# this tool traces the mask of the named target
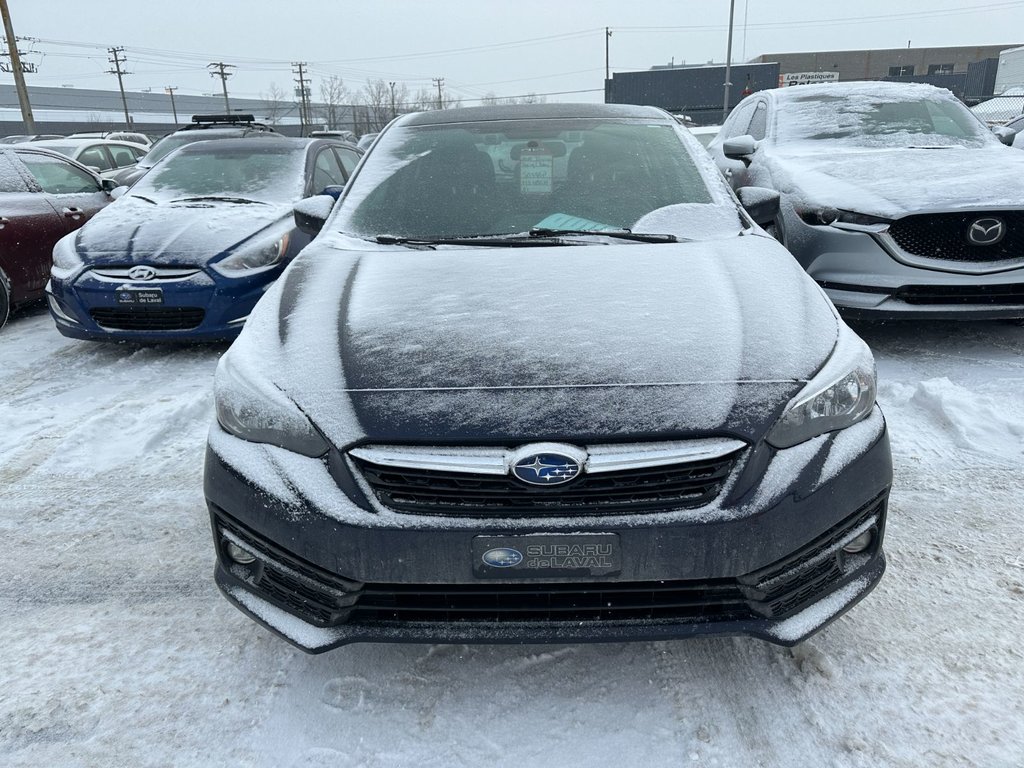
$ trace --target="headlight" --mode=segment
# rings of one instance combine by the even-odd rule
[[[290,236],[286,234],[271,242],[264,242],[256,246],[246,246],[230,256],[211,265],[219,272],[228,277],[237,277],[253,274],[257,272],[274,266],[282,259],[287,251]]]
[[[259,374],[252,362],[244,359],[236,361],[229,352],[222,357],[215,376],[215,394],[217,418],[221,426],[230,433],[244,440],[273,445],[311,457],[322,456],[328,449],[328,444],[294,403],[274,384]]]
[[[852,229],[867,228],[871,231],[875,231],[890,224],[891,220],[876,216],[849,211],[827,206],[809,206],[796,206],[796,212],[805,223],[815,226],[835,226],[841,229],[847,228]]]
[[[778,448],[787,448],[822,434],[850,426],[869,414],[875,402],[876,392],[875,362],[869,348],[856,334],[845,325],[841,325],[838,342],[830,358],[819,372],[789,404],[767,437],[768,442]]]
[[[66,280],[85,265],[78,254],[74,244],[76,233],[71,233],[58,240],[53,249],[51,276],[59,280]]]

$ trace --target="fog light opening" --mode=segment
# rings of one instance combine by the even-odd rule
[[[243,565],[248,565],[254,563],[256,558],[253,554],[232,542],[228,541],[226,544],[226,551],[231,560],[236,563]]]
[[[864,551],[870,547],[874,537],[874,533],[873,529],[868,529],[853,539],[843,546],[843,552],[850,554],[856,554]]]

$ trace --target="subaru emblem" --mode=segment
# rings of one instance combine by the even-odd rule
[[[1002,240],[1006,232],[1006,225],[1002,219],[994,217],[985,217],[974,220],[968,229],[967,238],[970,244],[981,246],[994,245]]]
[[[513,567],[521,563],[524,558],[523,554],[516,549],[505,547],[490,549],[482,555],[482,560],[486,565],[494,567],[503,568]]]
[[[584,452],[569,446],[563,446],[552,444],[538,444],[531,446],[526,446],[514,453],[510,462],[510,472],[517,479],[526,484],[536,486],[555,486],[567,483],[575,479],[582,472],[586,456]]]

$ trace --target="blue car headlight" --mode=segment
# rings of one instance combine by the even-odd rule
[[[790,402],[768,435],[767,442],[778,448],[787,448],[822,434],[850,426],[870,414],[876,400],[876,376],[874,359],[868,345],[845,325],[841,325],[838,341],[829,359],[821,369]]]
[[[215,402],[218,422],[228,432],[244,440],[273,445],[310,457],[322,456],[328,450],[329,445],[298,407],[284,392],[258,371],[259,365],[245,357],[237,359],[229,352],[222,357],[215,374]]]
[[[286,233],[269,241],[265,240],[253,246],[244,246],[233,254],[211,265],[215,269],[221,274],[227,277],[240,277],[252,275],[271,268],[279,263],[287,252],[290,234]]]
[[[85,265],[80,257],[75,246],[76,233],[71,233],[58,240],[53,249],[52,260],[51,276],[58,280],[65,280],[71,277]]]

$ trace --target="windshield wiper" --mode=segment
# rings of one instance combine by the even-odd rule
[[[156,205],[157,203],[156,201],[148,197],[141,195],[132,193],[128,196],[135,198],[140,199],[152,204]]]
[[[188,197],[171,200],[172,203],[191,202],[214,201],[226,202],[244,204],[255,204],[270,205],[266,202],[239,197],[210,195],[208,196],[200,196]]]
[[[519,234],[501,235],[458,237],[404,237],[389,235],[379,235],[371,239],[377,243],[387,245],[400,245],[430,247],[440,245],[457,245],[491,247],[534,247],[550,245],[531,236],[525,237]]]
[[[672,234],[635,233],[628,229],[605,230],[560,229],[556,228],[533,227],[529,231],[529,237],[534,238],[556,238],[564,236],[599,236],[640,242],[657,243],[671,243],[690,240],[684,238],[680,238]]]

